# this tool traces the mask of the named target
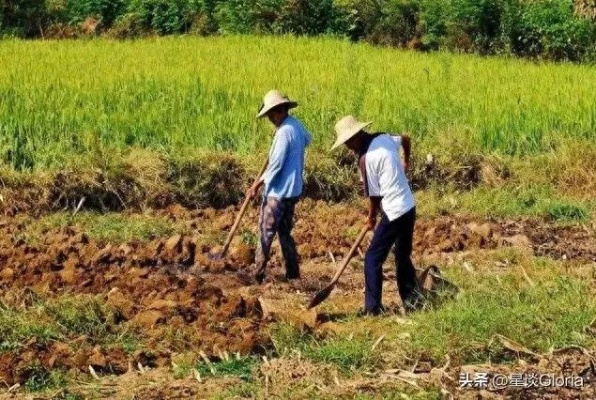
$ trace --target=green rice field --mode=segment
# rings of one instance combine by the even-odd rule
[[[29,41],[5,40],[0,42],[0,156],[4,163],[18,169],[36,170],[59,169],[73,157],[97,154],[118,154],[132,147],[148,148],[167,154],[185,156],[199,150],[224,150],[246,155],[267,149],[272,128],[268,122],[254,119],[263,94],[271,88],[279,88],[301,104],[296,111],[314,135],[315,147],[325,151],[334,141],[333,125],[341,116],[350,113],[375,122],[374,130],[409,131],[423,149],[444,148],[457,140],[479,153],[518,156],[549,152],[570,141],[596,142],[596,67],[568,64],[541,64],[511,59],[432,53],[427,54],[380,48],[328,38],[315,39],[243,36],[207,38],[176,37],[123,41],[97,40],[65,41]]]

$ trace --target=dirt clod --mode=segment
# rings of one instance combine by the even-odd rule
[[[7,281],[8,281],[12,280],[14,276],[14,272],[13,269],[9,268],[5,268],[0,271],[0,280]]]

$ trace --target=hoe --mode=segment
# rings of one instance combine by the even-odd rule
[[[439,297],[439,292],[445,292],[450,296],[456,296],[460,290],[457,286],[444,278],[437,267],[433,265],[423,270],[417,269],[418,275],[418,279],[421,285],[424,296],[428,299],[434,299]],[[313,297],[308,306],[309,309],[316,307],[328,298],[345,269],[353,257],[358,247],[368,231],[368,227],[364,227],[361,231],[355,242],[330,283],[330,284],[321,290]]]
[[[368,231],[368,227],[364,227],[360,232],[355,242],[351,248],[348,254],[338,269],[330,284],[321,290],[313,297],[308,306],[308,309],[315,307],[321,303],[326,300],[331,293],[345,269],[353,257],[358,247],[364,238]]]
[[[242,218],[250,202],[251,197],[246,196],[244,201],[232,227],[222,248],[221,252],[214,254],[209,254],[209,259],[214,261],[223,259],[227,252],[231,243],[232,239],[238,228],[240,224]],[[266,159],[262,167],[255,180],[255,182],[261,177],[265,170],[268,164],[268,159]]]

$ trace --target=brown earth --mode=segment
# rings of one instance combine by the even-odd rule
[[[274,246],[268,283],[262,286],[246,286],[236,273],[251,266],[255,250],[236,237],[228,258],[217,262],[209,261],[208,253],[218,250],[208,232],[226,232],[232,224],[236,212],[235,208],[190,210],[175,205],[155,213],[188,225],[194,234],[186,236],[177,235],[148,242],[104,243],[93,240],[73,226],[43,232],[36,244],[26,242],[20,233],[27,228],[15,216],[0,219],[0,304],[15,304],[15,298],[29,292],[51,298],[64,294],[98,296],[114,313],[114,324],[122,324],[142,336],[152,351],[139,351],[129,354],[118,348],[105,348],[88,338],[73,338],[68,342],[53,341],[48,343],[30,341],[15,349],[0,352],[0,380],[9,385],[26,382],[30,365],[34,360],[47,369],[58,368],[88,373],[90,365],[97,374],[125,374],[138,365],[152,367],[170,366],[172,353],[183,351],[204,352],[214,357],[222,352],[257,353],[271,345],[265,329],[277,315],[265,309],[284,293],[294,293],[304,301],[325,285],[333,274],[335,264],[328,264],[331,258],[338,259],[347,252],[361,225],[364,213],[360,205],[336,204],[306,200],[298,206],[295,236],[303,262],[308,265],[301,283],[284,283],[279,250]],[[531,219],[503,220],[478,220],[462,217],[441,217],[432,219],[420,218],[416,225],[415,255],[453,253],[513,246],[540,256],[596,262],[596,238],[593,226],[576,225],[559,226]],[[360,293],[362,279],[346,273],[336,295]],[[298,309],[292,316],[306,326],[326,322]],[[254,235],[258,209],[252,207],[243,221]],[[174,333],[181,337],[176,343],[170,339]]]
[[[505,219],[488,218],[483,220],[462,216],[442,216],[434,218],[418,218],[414,241],[414,253],[421,254],[453,253],[477,249],[491,249],[510,246],[525,248],[538,256],[544,256],[560,259],[572,259],[586,261],[596,261],[596,224],[579,224],[567,225],[555,224],[531,218]],[[325,202],[306,199],[297,208],[296,223],[294,234],[301,256],[306,259],[328,257],[330,252],[336,257],[348,252],[363,223],[366,212],[362,203],[348,204],[329,204]],[[235,209],[231,207],[223,210],[208,209],[197,211],[191,211],[178,207],[171,207],[158,213],[166,215],[173,220],[187,220],[190,227],[199,232],[205,231],[205,222],[213,221],[214,227],[221,230],[229,230],[234,221]],[[258,210],[254,208],[247,212],[244,221],[255,221],[248,227],[256,235],[255,223],[258,217]]]

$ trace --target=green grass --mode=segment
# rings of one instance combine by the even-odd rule
[[[592,349],[596,346],[596,337],[588,328],[596,316],[596,300],[593,295],[594,288],[590,270],[575,265],[568,270],[565,263],[544,258],[528,257],[513,248],[467,256],[475,272],[469,272],[458,264],[443,269],[449,280],[461,287],[461,293],[455,298],[444,298],[424,310],[410,315],[405,319],[400,317],[360,318],[353,316],[335,322],[342,333],[323,337],[311,336],[283,323],[271,332],[276,354],[292,357],[300,356],[317,363],[334,365],[349,375],[355,372],[384,370],[393,368],[410,369],[414,360],[431,357],[437,365],[443,365],[446,355],[450,356],[453,365],[493,363],[507,363],[516,359],[516,354],[506,349],[496,335],[501,335],[536,353],[545,353],[553,349],[576,345]],[[372,344],[381,336],[386,337],[375,350],[371,351]],[[534,284],[532,285],[523,276],[522,267]]]
[[[446,190],[432,188],[417,193],[418,207],[421,214],[427,216],[442,214],[456,214],[483,215],[497,217],[514,217],[527,216],[543,218],[555,222],[565,222],[570,223],[589,220],[596,203],[590,199],[575,199],[557,192],[552,187],[525,185],[519,186],[506,185],[499,187],[487,187],[483,186],[467,191]]]
[[[508,364],[516,359],[516,355],[494,339],[496,335],[502,335],[539,354],[570,345],[577,345],[592,349],[596,346],[596,336],[587,328],[596,316],[596,303],[591,269],[545,258],[531,257],[515,249],[508,248],[480,254],[470,254],[465,257],[475,272],[469,272],[457,264],[443,269],[448,278],[462,289],[460,296],[405,318],[391,316],[360,318],[351,315],[335,322],[341,333],[307,332],[287,323],[276,323],[270,331],[273,345],[268,358],[296,358],[323,370],[338,371],[340,381],[355,382],[388,369],[410,369],[414,360],[431,357],[440,366],[448,353],[454,366],[472,363]],[[26,308],[0,303],[0,352],[14,350],[34,337],[39,345],[54,340],[64,342],[84,335],[92,345],[113,346],[138,346],[142,338],[131,337],[122,326],[111,324],[110,313],[98,296],[62,296],[55,299],[32,298],[26,302],[32,304]],[[265,378],[259,371],[260,360],[254,355],[208,363],[180,354],[181,358],[175,360],[174,377],[192,379],[192,370],[196,369],[203,379],[225,382],[226,378],[238,378],[242,383],[221,391],[214,398],[241,396],[253,398],[334,398],[333,384],[326,390],[312,384],[308,379],[292,381],[287,388],[270,387],[273,397],[266,392]],[[33,362],[24,386],[27,391],[36,392],[64,387],[70,382],[61,370],[48,370]],[[438,388],[428,387],[418,390],[406,385],[356,394],[352,393],[350,399],[398,399],[401,392],[414,399],[441,399]],[[382,334],[385,339],[373,350],[373,345]],[[526,271],[531,283],[523,277],[522,268]]]
[[[370,394],[358,394],[354,396],[354,400],[376,400],[380,399],[385,400],[400,400],[404,399],[413,400],[439,400],[444,398],[439,389],[433,389],[415,391],[409,388],[406,390],[402,390],[398,392],[394,389],[383,391],[382,389],[380,393]]]
[[[133,352],[138,346],[138,339],[123,326],[114,323],[111,310],[97,297],[81,295],[77,296],[64,295],[54,299],[37,299],[31,307],[13,306],[3,306],[0,310],[0,351],[9,351],[17,348],[33,338],[40,344],[45,344],[53,340],[66,341],[83,336],[91,343],[111,347],[118,346],[129,352]]]
[[[414,315],[410,332],[412,352],[420,354],[428,354],[441,361],[447,353],[454,356],[463,363],[481,363],[490,360],[497,362],[506,358],[502,347],[490,342],[494,335],[502,335],[536,352],[540,353],[570,345],[591,346],[596,345],[596,338],[585,330],[596,314],[596,301],[592,295],[591,282],[580,276],[566,274],[559,263],[546,259],[522,260],[512,250],[501,255],[510,262],[508,270],[501,272],[480,272],[473,274],[465,272],[456,272],[450,277],[462,287],[463,292],[456,300],[448,301],[435,309]],[[520,274],[520,265],[524,267],[535,285],[531,286]]]
[[[99,40],[79,41],[0,41],[0,54],[0,202],[6,207],[20,200],[53,210],[71,209],[85,196],[84,208],[102,211],[161,207],[174,202],[188,207],[225,206],[239,202],[247,184],[254,176],[271,142],[271,123],[253,118],[264,93],[275,86],[302,104],[295,111],[315,136],[307,157],[305,195],[339,202],[356,195],[355,170],[342,152],[329,153],[335,120],[348,113],[375,122],[374,129],[399,133],[407,130],[415,140],[412,182],[425,190],[432,186],[433,212],[458,210],[479,215],[531,215],[566,221],[587,220],[594,207],[596,153],[592,145],[596,139],[596,66],[538,63],[519,60],[438,53],[427,54],[377,47],[329,38],[232,36],[207,38],[173,37],[125,41]],[[128,230],[117,217],[110,216],[90,232],[97,237],[117,240],[146,239],[172,231],[158,221],[139,220]],[[456,206],[449,204],[443,187],[475,190],[456,195]],[[437,160],[436,169],[427,172],[423,164],[428,152]],[[33,190],[34,196],[22,195],[22,190]]]
[[[442,399],[440,389],[429,388],[427,389],[415,389],[404,384],[403,387],[396,387],[376,389],[372,393],[368,393],[364,390],[356,391],[350,395],[345,394],[339,395],[333,393],[333,388],[322,388],[296,379],[284,388],[276,388],[275,394],[267,393],[262,382],[255,383],[243,382],[223,392],[209,398],[214,399],[246,398],[257,399],[302,399],[306,398],[316,400],[333,400],[339,398],[343,399],[366,400],[436,400]]]
[[[440,364],[448,353],[455,364],[497,362],[508,362],[516,356],[506,350],[494,335],[502,335],[537,353],[541,353],[571,345],[577,345],[592,348],[596,345],[596,337],[586,329],[596,316],[596,301],[593,296],[593,283],[581,273],[567,272],[563,263],[544,258],[529,258],[514,249],[505,249],[478,256],[470,261],[475,265],[475,272],[471,273],[458,266],[447,269],[448,278],[463,290],[455,299],[443,299],[426,309],[397,322],[391,317],[365,319],[353,317],[335,323],[348,328],[342,335],[319,337],[313,336],[286,324],[278,324],[272,332],[272,338],[277,355],[299,355],[315,363],[336,365],[346,375],[358,371],[394,368],[402,368],[420,357],[430,357]],[[386,339],[373,351],[372,345],[382,334]],[[522,267],[532,280],[533,286],[523,277]]]
[[[349,374],[364,366],[372,366],[377,360],[372,350],[375,339],[365,333],[357,336],[331,336],[323,338],[318,338],[303,332],[294,326],[284,323],[278,323],[272,330],[272,339],[277,355],[287,355],[297,352],[303,357],[316,363],[336,365],[344,374]]]
[[[254,370],[259,363],[259,359],[253,356],[248,356],[239,358],[233,357],[208,364],[205,362],[200,362],[196,369],[203,376],[212,376],[216,377],[229,376],[237,377],[243,380],[248,381],[252,379]]]
[[[5,162],[19,168],[61,168],[74,157],[90,163],[100,163],[102,157],[117,157],[129,147],[142,147],[182,156],[188,155],[199,149],[234,151],[246,155],[264,152],[269,143],[271,128],[267,121],[257,122],[254,117],[264,92],[276,86],[301,103],[297,112],[314,134],[314,146],[326,150],[333,141],[332,125],[342,115],[353,113],[366,120],[375,120],[374,128],[396,132],[409,131],[424,150],[445,149],[457,142],[469,143],[476,151],[509,154],[526,154],[547,151],[568,140],[596,140],[596,75],[593,67],[567,64],[538,64],[524,61],[437,53],[425,54],[374,47],[328,38],[307,39],[242,36],[219,38],[174,37],[133,41],[23,41],[7,40],[0,42],[0,155]]]
[[[31,364],[26,371],[28,377],[24,385],[25,389],[30,392],[38,392],[60,387],[64,387],[67,383],[67,379],[63,371],[57,370],[51,371],[38,364]]]
[[[37,218],[22,216],[27,227],[22,234],[29,240],[34,241],[40,237],[44,231],[72,226],[84,232],[91,239],[121,243],[128,242],[133,240],[142,242],[165,237],[178,233],[188,233],[189,229],[180,223],[171,220],[166,217],[142,214],[105,213],[91,212],[81,212],[73,216],[71,213],[57,212]]]
[[[28,315],[24,315],[19,312],[12,310],[3,310],[0,314],[0,352],[9,351],[17,348],[27,340],[34,337],[42,344],[54,339],[58,339],[62,336],[61,332],[57,326],[46,323],[36,318],[40,316],[32,312]]]
[[[254,233],[248,229],[246,228],[242,230],[241,231],[239,235],[242,240],[242,242],[249,246],[254,247],[258,246],[258,241],[259,239],[256,233]]]

